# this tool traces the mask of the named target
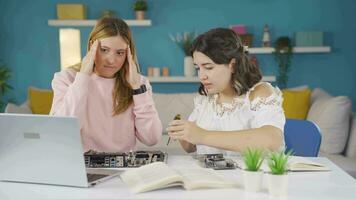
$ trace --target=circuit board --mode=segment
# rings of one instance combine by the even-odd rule
[[[223,154],[204,154],[202,155],[197,155],[196,159],[197,158],[202,164],[203,162],[203,166],[207,168],[211,168],[215,170],[223,170],[232,169],[236,169],[236,164],[232,159],[224,158]]]
[[[161,151],[133,151],[122,153],[117,152],[117,153],[98,152],[90,150],[90,151],[84,153],[85,164],[87,168],[133,168],[138,167],[155,162],[167,162],[167,154]]]

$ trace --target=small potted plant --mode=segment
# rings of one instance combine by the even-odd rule
[[[13,89],[8,83],[8,81],[11,75],[11,72],[9,68],[4,64],[0,64],[0,112],[2,112],[4,107],[5,107],[6,103],[4,101],[4,97],[5,93],[12,89]]]
[[[243,171],[243,175],[244,187],[246,191],[251,192],[257,192],[261,190],[262,186],[263,171],[260,168],[262,164],[264,159],[263,156],[263,151],[258,149],[254,149],[248,148],[242,153],[245,166],[245,168]]]
[[[184,75],[187,76],[194,76],[195,74],[195,70],[192,57],[190,54],[190,49],[192,44],[194,40],[197,36],[197,32],[184,32],[183,34],[179,33],[177,33],[175,37],[173,35],[169,35],[172,41],[176,43],[183,51],[185,55],[184,62]]]
[[[139,20],[144,20],[145,18],[145,12],[146,12],[148,7],[147,6],[147,2],[144,0],[137,0],[134,4],[133,8],[136,14],[136,19]]]
[[[292,151],[290,151],[285,154],[284,152],[274,152],[270,153],[268,160],[268,165],[270,169],[270,173],[268,175],[268,189],[269,193],[273,196],[279,196],[286,195],[288,191],[288,170],[287,166],[289,157],[292,153]]]
[[[274,53],[275,59],[278,65],[278,70],[277,83],[279,87],[279,88],[283,89],[287,88],[288,78],[288,73],[290,72],[291,68],[291,62],[293,55],[293,50],[290,38],[286,36],[285,36],[277,38],[275,44],[275,51]]]

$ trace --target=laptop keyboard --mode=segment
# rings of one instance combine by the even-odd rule
[[[87,178],[89,183],[105,177],[109,175],[101,174],[87,174]]]

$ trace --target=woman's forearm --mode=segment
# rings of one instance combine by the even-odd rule
[[[190,143],[184,140],[179,140],[180,143],[183,148],[187,153],[191,153],[196,151],[196,145]]]
[[[200,140],[199,144],[210,146],[227,150],[232,151],[243,152],[247,148],[255,148],[273,150],[278,150],[283,143],[282,131],[274,126],[264,126],[260,128],[238,131],[209,131],[203,135],[201,140]]]

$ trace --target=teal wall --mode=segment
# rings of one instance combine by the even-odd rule
[[[354,60],[356,55],[355,39],[356,33],[356,24],[352,21],[355,17],[356,3],[352,0],[223,0],[148,0],[148,18],[152,19],[153,27],[132,27],[137,47],[139,61],[143,72],[146,72],[146,66],[169,66],[172,75],[183,75],[183,53],[170,39],[167,34],[186,31],[197,31],[201,33],[213,27],[227,27],[232,24],[246,24],[249,31],[255,35],[254,46],[260,46],[263,24],[268,23],[271,29],[272,40],[279,36],[286,35],[293,37],[296,31],[320,30],[325,31],[325,45],[332,46],[332,52],[328,54],[295,54],[290,75],[289,86],[308,85],[313,88],[320,87],[335,95],[346,95],[351,97],[354,105],[356,105],[356,85],[355,81],[356,69]],[[15,89],[6,96],[19,103],[26,99],[28,86],[34,86],[42,88],[49,88],[54,73],[60,69],[58,27],[51,27],[47,25],[47,19],[56,19],[56,3],[82,3],[88,5],[88,18],[97,18],[102,10],[107,9],[115,10],[124,19],[134,18],[134,14],[131,8],[134,0],[80,0],[72,1],[64,0],[60,1],[52,0],[0,0],[0,59],[10,67],[13,73],[10,83]],[[198,84],[153,84],[154,92],[191,92],[196,90]],[[276,73],[276,65],[272,55],[259,55],[258,59],[264,75],[272,75]],[[83,56],[85,49],[85,44],[91,27],[81,28],[82,46]]]

